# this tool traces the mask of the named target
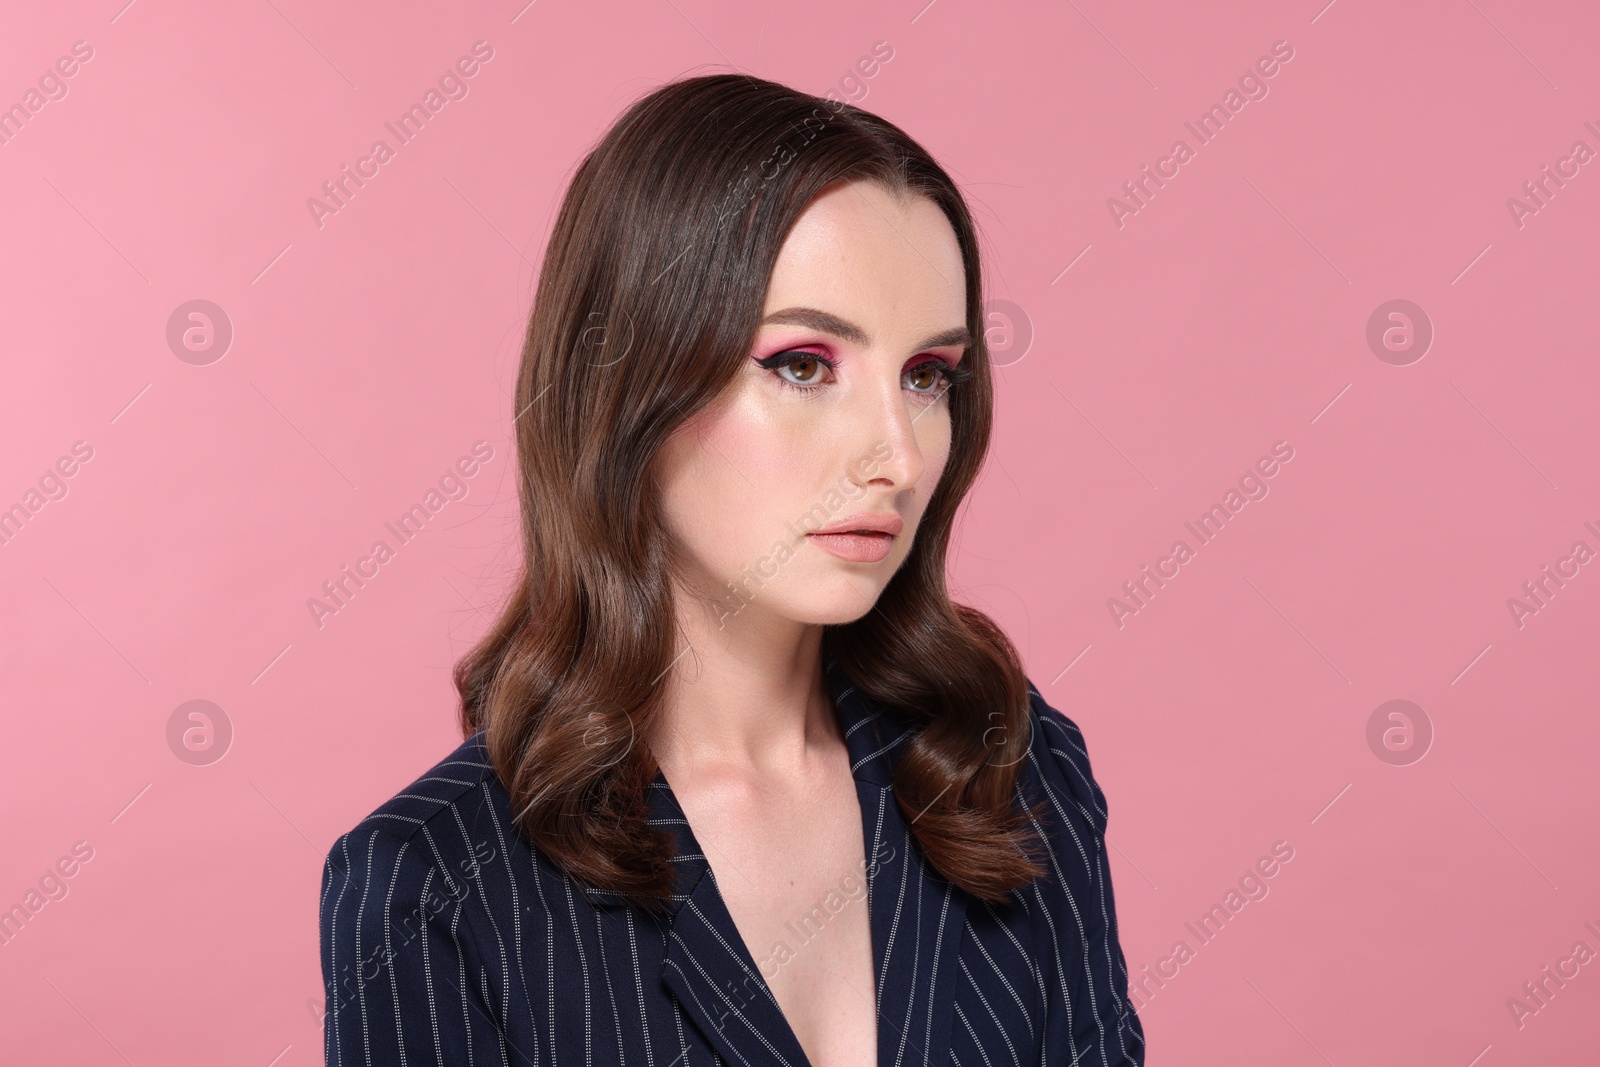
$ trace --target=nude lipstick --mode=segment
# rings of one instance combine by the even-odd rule
[[[838,558],[854,563],[877,563],[888,557],[895,539],[903,529],[903,520],[896,514],[880,515],[863,514],[843,519],[807,535],[813,542]]]

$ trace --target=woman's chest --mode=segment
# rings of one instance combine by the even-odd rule
[[[868,896],[868,865],[860,809],[853,782],[847,775],[808,804],[687,800],[683,805],[714,876],[717,893],[759,973],[814,1067],[871,1063],[877,1058],[876,972]]]
[[[441,1007],[505,1026],[507,1046],[541,1062],[556,1054],[593,1063],[711,1064],[713,1051],[725,1062],[780,1062],[769,1045],[787,1026],[814,1067],[884,1062],[978,1063],[999,1053],[1000,1061],[1039,1062],[1049,1025],[1062,1025],[1078,1011],[1083,990],[1062,979],[1083,946],[1055,943],[1073,916],[1042,912],[1037,898],[1003,908],[972,900],[962,908],[907,840],[892,836],[878,842],[871,818],[866,823],[869,871],[847,868],[836,877],[801,878],[750,858],[728,855],[720,875],[708,870],[665,921],[628,907],[589,908],[567,880],[552,871],[523,888],[518,907],[494,892],[483,898],[493,917],[469,907],[459,936],[464,944],[483,946],[461,974],[440,972]],[[795,885],[781,908],[739,897],[747,878]],[[841,856],[822,850],[814,867],[827,871]],[[705,855],[716,856],[718,846],[701,842]],[[740,962],[746,948],[756,972]]]

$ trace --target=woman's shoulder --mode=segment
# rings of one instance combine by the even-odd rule
[[[450,977],[484,969],[495,954],[505,963],[495,915],[511,918],[504,886],[510,876],[507,852],[516,832],[510,820],[509,802],[487,757],[481,735],[473,735],[336,839],[324,862],[319,905],[320,956],[327,997],[327,1058],[330,1063],[360,1062],[342,1054],[345,1049],[364,1049],[369,1062],[405,1062],[403,1031],[416,1030],[413,1047],[426,1047],[427,1032],[414,1021],[419,1007],[437,1043],[444,1013],[432,1014],[436,1003],[456,992],[467,1011],[467,992]],[[450,1034],[448,1048],[465,1047],[472,1031]],[[402,1020],[401,1005],[412,1008],[412,1022]]]
[[[1067,845],[1076,844],[1074,852],[1087,858],[1101,849],[1108,818],[1108,808],[1104,794],[1093,775],[1085,737],[1079,725],[1047,701],[1034,683],[1029,679],[1029,726],[1032,732],[1026,762],[1030,777],[1041,792],[1050,821],[1049,835]]]
[[[341,835],[330,849],[326,863],[332,871],[341,873],[375,868],[374,858],[382,854],[391,870],[398,870],[410,852],[410,866],[420,870],[426,867],[440,868],[444,884],[473,866],[470,858],[481,853],[485,832],[492,837],[496,825],[504,835],[510,815],[503,789],[489,761],[481,731],[474,734]]]

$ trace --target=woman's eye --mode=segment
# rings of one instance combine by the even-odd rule
[[[907,374],[915,390],[921,392],[931,392],[942,384],[944,378],[942,367],[939,363],[930,361],[911,369]]]
[[[793,360],[779,366],[779,373],[798,385],[808,385],[821,381],[823,374],[823,362],[815,357],[806,357]]]

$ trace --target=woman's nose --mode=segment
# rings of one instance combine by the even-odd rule
[[[860,415],[860,432],[853,434],[854,454],[871,455],[873,474],[862,480],[868,484],[876,483],[895,490],[905,489],[915,485],[922,475],[925,463],[916,435],[916,421],[928,408],[920,408],[907,397],[898,376],[891,386],[876,388],[863,398],[863,410]]]

